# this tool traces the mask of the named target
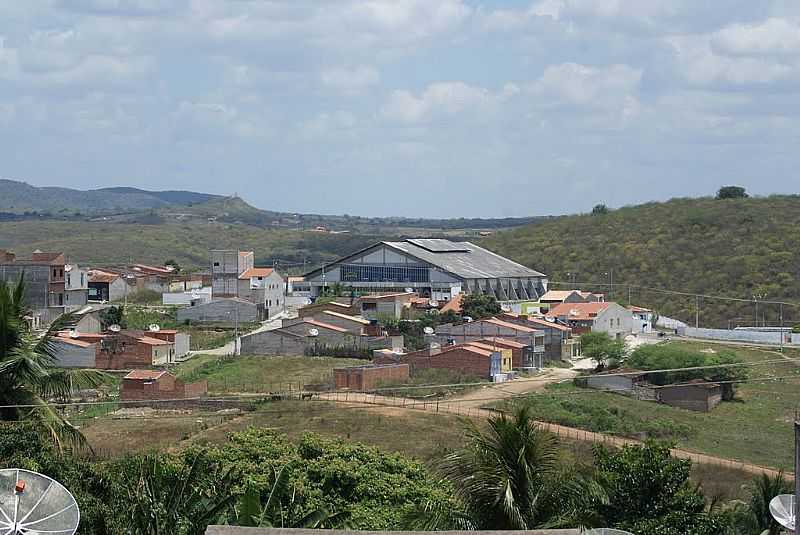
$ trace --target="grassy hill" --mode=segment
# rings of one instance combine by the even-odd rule
[[[673,200],[618,209],[603,215],[581,215],[560,217],[496,235],[484,241],[484,245],[499,253],[547,273],[552,281],[576,281],[581,288],[608,291],[609,271],[614,271],[614,299],[626,303],[630,284],[632,303],[655,308],[662,314],[694,323],[696,298],[641,289],[637,287],[654,288],[748,299],[755,294],[766,294],[768,300],[785,300],[800,303],[800,196],[773,196],[765,198],[718,200],[709,198]],[[754,304],[700,299],[700,321],[703,326],[728,327],[728,322],[753,325]],[[771,324],[778,322],[778,305],[761,305],[758,312]],[[784,315],[788,322],[800,323],[800,307],[785,307]]]
[[[0,221],[0,248],[11,249],[23,256],[36,249],[65,251],[70,261],[100,264],[126,263],[131,260],[148,263],[162,263],[168,259],[175,259],[183,266],[206,268],[209,261],[209,248],[237,248],[256,251],[256,263],[263,263],[276,258],[301,264],[305,259],[309,266],[331,259],[366,246],[377,238],[347,234],[328,234],[280,229],[264,229],[246,225],[211,222],[170,222],[159,224],[114,223],[99,221]]]

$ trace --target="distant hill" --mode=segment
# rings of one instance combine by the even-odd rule
[[[85,214],[112,214],[150,210],[174,205],[178,206],[206,202],[220,197],[203,193],[180,191],[167,191],[155,192],[126,187],[106,188],[86,191],[61,187],[37,187],[20,181],[0,179],[0,211],[21,214],[28,212],[44,213],[55,216],[78,213]]]
[[[36,187],[20,181],[0,179],[0,220],[15,219],[14,214],[20,214],[30,219],[104,217],[111,221],[153,225],[173,221],[186,221],[200,218],[232,223],[240,223],[263,228],[279,228],[304,230],[322,227],[327,230],[372,235],[396,235],[418,231],[425,233],[474,231],[475,236],[481,231],[516,227],[548,218],[510,218],[488,219],[475,218],[437,219],[390,217],[383,218],[342,215],[331,215],[292,213],[264,210],[254,207],[239,197],[229,197],[189,191],[151,191],[130,187],[111,187],[85,191],[60,187]]]
[[[488,248],[548,274],[551,281],[564,282],[574,281],[583,289],[609,292],[610,272],[613,268],[614,288],[613,299],[626,303],[630,284],[633,304],[655,308],[660,313],[694,324],[696,301],[694,297],[645,290],[640,287],[731,297],[752,300],[754,295],[766,295],[768,300],[783,300],[800,303],[800,196],[773,196],[738,200],[682,199],[622,208],[603,215],[580,215],[559,217],[494,235],[483,242]],[[754,324],[754,302],[740,303],[707,299],[700,299],[700,325],[723,327]],[[758,306],[760,320],[775,326],[779,321],[779,307],[775,305]],[[784,317],[788,324],[800,322],[800,307],[784,307]]]

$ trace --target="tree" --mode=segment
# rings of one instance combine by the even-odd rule
[[[167,267],[172,267],[173,269],[173,273],[177,274],[181,272],[181,267],[175,259],[169,259],[164,262],[164,266]]]
[[[611,361],[619,362],[624,357],[625,349],[624,342],[612,339],[606,332],[588,332],[581,335],[580,339],[581,343],[581,348],[583,355],[596,361],[598,366]]]
[[[585,512],[591,509],[586,504],[595,501],[603,502],[604,496],[600,487],[574,470],[566,469],[559,461],[558,442],[554,435],[541,429],[523,405],[510,417],[503,415],[490,418],[485,432],[470,420],[467,424],[468,447],[445,456],[439,468],[443,476],[452,486],[456,497],[461,505],[461,510],[429,510],[421,515],[417,525],[430,529],[465,528],[483,530],[526,530],[541,527],[571,526],[586,523]]]
[[[462,300],[462,315],[465,317],[470,317],[475,320],[490,317],[500,313],[502,309],[495,297],[489,295],[479,294],[466,294]]]
[[[619,450],[610,450],[598,445],[594,450],[596,477],[607,493],[608,504],[600,504],[598,510],[606,525],[635,533],[665,535],[715,535],[722,532],[726,522],[723,516],[708,512],[705,499],[700,489],[691,485],[689,481],[691,461],[673,458],[667,445],[650,441],[643,445],[628,445]]]
[[[743,199],[749,197],[744,187],[736,186],[724,186],[719,189],[715,199]]]
[[[591,215],[603,215],[608,214],[609,210],[605,204],[598,204],[594,206],[592,210]]]
[[[57,367],[55,340],[56,335],[71,318],[65,315],[55,321],[43,335],[34,334],[24,317],[29,313],[24,304],[25,282],[21,279],[14,287],[0,283],[0,405],[5,406],[0,411],[0,420],[33,422],[40,432],[49,437],[60,451],[67,447],[85,446],[85,438],[48,399],[68,400],[75,391],[82,388],[93,388],[100,384],[105,375],[93,370],[65,370]]]
[[[118,306],[110,306],[100,311],[99,316],[102,327],[105,329],[112,325],[118,325],[122,328],[126,328],[125,307],[119,304]]]

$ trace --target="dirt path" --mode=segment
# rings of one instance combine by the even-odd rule
[[[452,397],[447,399],[448,403],[458,404],[463,407],[478,408],[486,404],[487,398],[494,399],[505,399],[529,393],[543,391],[547,385],[574,378],[578,373],[570,369],[558,368],[548,368],[540,375],[529,378],[522,378],[503,383],[492,383],[478,389],[472,390],[462,395]]]
[[[340,403],[357,403],[412,410],[417,410],[456,415],[472,418],[487,418],[498,413],[494,410],[481,408],[488,397],[496,398],[498,393],[505,393],[510,397],[543,388],[547,383],[543,381],[534,382],[530,379],[518,381],[528,381],[528,385],[518,387],[526,390],[514,392],[496,389],[504,384],[497,385],[488,393],[485,388],[458,398],[434,401],[421,401],[371,394],[351,392],[335,392],[320,395],[320,399]],[[694,452],[674,447],[671,452],[674,457],[690,460],[694,463],[724,467],[757,475],[764,473],[770,476],[778,475],[780,471],[770,468]],[[582,430],[546,422],[537,422],[545,429],[559,436],[573,440],[584,441],[618,447],[629,445],[641,445],[641,441]],[[783,473],[788,480],[794,477],[792,473]],[[560,370],[565,373],[571,370]],[[508,388],[513,383],[507,383]]]

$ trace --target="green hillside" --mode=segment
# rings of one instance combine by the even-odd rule
[[[578,281],[583,289],[608,291],[609,271],[614,271],[614,300],[627,302],[629,285],[749,299],[755,294],[766,294],[768,300],[784,300],[800,303],[800,196],[773,196],[766,198],[717,200],[709,198],[674,200],[618,209],[603,215],[582,215],[561,217],[507,232],[499,233],[483,242],[492,250],[547,273],[551,281]],[[634,304],[656,308],[662,314],[695,323],[695,298],[631,287],[631,296]],[[753,325],[754,304],[701,299],[701,326],[728,327],[728,323]],[[760,305],[759,316],[770,324],[777,324],[780,310],[777,305]],[[800,323],[800,308],[786,307],[783,314],[788,323]]]
[[[127,263],[131,260],[146,263],[162,263],[168,259],[175,259],[183,266],[201,268],[208,267],[210,248],[236,248],[256,251],[256,263],[263,263],[276,258],[302,264],[304,260],[311,266],[364,247],[378,238],[344,234],[326,234],[293,230],[263,229],[245,225],[206,222],[198,223],[130,224],[102,222],[70,221],[13,221],[0,223],[0,248],[11,249],[23,256],[35,249],[66,252],[70,261],[99,264]]]

